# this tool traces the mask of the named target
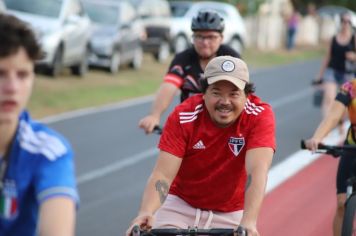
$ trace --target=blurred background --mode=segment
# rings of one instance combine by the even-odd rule
[[[250,0],[204,1],[130,0],[0,0],[0,11],[15,15],[29,23],[36,33],[46,56],[36,64],[39,78],[30,107],[36,117],[39,117],[88,106],[93,106],[149,94],[155,91],[165,72],[174,54],[190,47],[192,33],[190,29],[191,18],[201,9],[214,9],[224,17],[226,24],[223,41],[239,52],[252,68],[290,62],[290,61],[316,57],[323,55],[330,39],[340,26],[339,13],[348,12],[352,15],[352,24],[356,27],[356,1],[350,0]],[[295,49],[288,53],[286,49],[288,19],[292,14],[294,9],[299,15],[298,26],[295,38]],[[71,91],[82,90],[81,96],[77,98],[77,94]],[[141,78],[141,84],[136,79]]]
[[[64,134],[71,142],[75,150],[78,182],[81,200],[78,216],[77,235],[122,235],[139,208],[142,192],[155,161],[158,136],[145,136],[137,126],[138,121],[149,112],[154,94],[162,81],[174,54],[191,46],[191,19],[201,9],[215,9],[225,18],[224,42],[240,52],[250,69],[252,81],[256,84],[258,95],[271,104],[276,114],[278,150],[273,161],[273,168],[287,160],[299,150],[300,139],[309,137],[321,119],[320,110],[312,105],[313,90],[310,84],[317,74],[331,38],[337,31],[340,25],[339,14],[349,12],[352,16],[353,27],[356,27],[356,0],[251,0],[205,1],[128,0],[0,0],[0,12],[12,14],[28,22],[35,32],[46,56],[36,64],[38,74],[29,108],[35,118],[41,119]],[[293,196],[277,195],[278,202],[268,203],[275,208],[266,210],[275,214],[273,219],[267,213],[262,220],[266,226],[261,231],[262,235],[319,235],[324,236],[331,235],[331,219],[336,201],[334,191],[334,179],[337,163],[333,160],[332,167],[321,181],[307,189],[302,189],[296,184],[285,190]],[[298,27],[294,48],[286,48],[288,20],[294,11],[298,14]],[[303,178],[303,186],[316,183]],[[305,203],[301,200],[306,196],[310,197]],[[310,208],[311,201],[314,205],[321,208]],[[280,233],[285,228],[290,230],[286,233]],[[281,205],[281,198],[286,205]],[[294,228],[289,223],[295,223]]]
[[[296,46],[317,46],[328,41],[335,33],[340,23],[338,17],[341,12],[350,12],[354,26],[356,25],[356,1],[348,0],[258,0],[203,1],[132,0],[45,0],[1,0],[0,10],[15,15],[28,22],[35,31],[42,45],[46,56],[38,64],[44,74],[56,77],[60,75],[65,68],[69,68],[72,74],[84,77],[90,68],[101,68],[115,75],[121,66],[128,65],[135,70],[139,70],[145,54],[151,55],[157,63],[163,63],[169,59],[172,54],[179,52],[191,46],[191,37],[190,22],[200,9],[216,9],[226,20],[226,29],[224,33],[224,43],[228,44],[243,55],[243,51],[251,48],[264,51],[276,50],[284,47],[286,39],[287,20],[294,8],[301,16],[296,37]]]

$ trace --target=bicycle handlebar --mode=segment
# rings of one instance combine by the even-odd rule
[[[341,146],[333,145],[327,145],[319,143],[318,146],[316,153],[322,153],[326,154],[331,155],[336,158],[346,153],[350,153],[355,154],[356,152],[356,145],[345,145]],[[305,144],[305,140],[301,140],[301,149],[307,149]]]
[[[157,134],[160,135],[162,134],[162,128],[160,126],[156,125],[153,129],[153,131],[152,132]]]
[[[205,235],[216,236],[247,236],[247,230],[241,226],[240,225],[237,229],[219,228],[204,229],[194,228],[183,229],[169,228],[155,229],[147,230],[141,230],[138,226],[134,226],[133,230],[132,231],[131,236],[175,236],[179,235],[184,236]]]

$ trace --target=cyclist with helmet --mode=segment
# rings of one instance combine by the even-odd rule
[[[256,225],[259,211],[264,195],[267,179],[267,175],[275,149],[275,124],[274,115],[270,105],[263,102],[254,93],[254,86],[249,80],[249,74],[247,66],[241,59],[229,56],[220,56],[212,59],[206,67],[202,81],[203,93],[192,96],[176,107],[167,120],[158,146],[160,150],[156,165],[149,179],[144,193],[140,210],[138,214],[127,231],[128,236],[134,225],[138,225],[142,228],[186,228],[190,227],[207,228],[236,228],[239,224],[248,230],[248,235],[254,236],[259,235]]]
[[[192,19],[191,28],[193,32],[193,47],[177,54],[171,63],[167,73],[164,78],[164,81],[161,85],[154,101],[149,115],[140,120],[139,127],[145,130],[146,133],[151,133],[154,127],[160,123],[160,118],[162,114],[169,106],[178,90],[181,90],[181,102],[183,101],[193,94],[201,93],[201,86],[200,82],[204,70],[209,61],[216,56],[229,55],[235,57],[240,57],[239,54],[227,45],[222,45],[224,26],[224,20],[217,12],[204,10],[199,12],[197,16]]]
[[[76,203],[78,202],[78,196],[75,181],[73,153],[69,144],[61,135],[44,125],[33,120],[25,108],[31,93],[35,77],[34,70],[35,61],[41,58],[42,54],[34,34],[25,23],[13,16],[0,14],[0,235],[15,236],[32,236],[36,235],[47,236],[74,236]]]

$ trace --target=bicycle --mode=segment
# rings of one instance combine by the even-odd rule
[[[247,236],[247,230],[241,226],[240,225],[237,229],[221,228],[201,229],[194,227],[192,227],[187,229],[165,228],[146,230],[141,230],[139,226],[135,226],[132,230],[131,236],[178,236],[176,235],[185,236],[194,236],[198,235],[217,236]]]
[[[347,188],[346,195],[345,210],[343,219],[342,230],[342,236],[347,236],[356,235],[356,177],[356,173],[351,177],[347,180]],[[356,145],[345,145],[341,146],[329,145],[319,144],[316,153],[320,153],[333,156],[335,158],[345,154],[356,154]],[[301,149],[307,149],[305,144],[305,140],[301,140]],[[356,165],[356,160],[355,163]]]

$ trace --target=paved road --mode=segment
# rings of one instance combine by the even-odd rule
[[[154,164],[157,151],[155,147],[158,140],[157,135],[145,136],[137,127],[138,120],[147,113],[152,102],[148,99],[141,102],[134,103],[130,106],[120,106],[100,112],[85,114],[55,122],[50,124],[69,138],[76,151],[77,175],[79,179],[79,187],[81,198],[81,204],[78,217],[77,236],[102,235],[108,236],[122,235],[130,221],[135,215],[139,207],[142,192],[148,176]],[[252,73],[251,80],[256,84],[257,94],[272,105],[276,114],[278,150],[273,161],[273,165],[282,161],[289,155],[299,149],[299,142],[301,138],[308,137],[316,126],[320,118],[319,110],[312,107],[312,90],[310,86],[310,81],[320,65],[320,61],[316,60],[302,63],[293,64],[275,68],[257,70]]]

